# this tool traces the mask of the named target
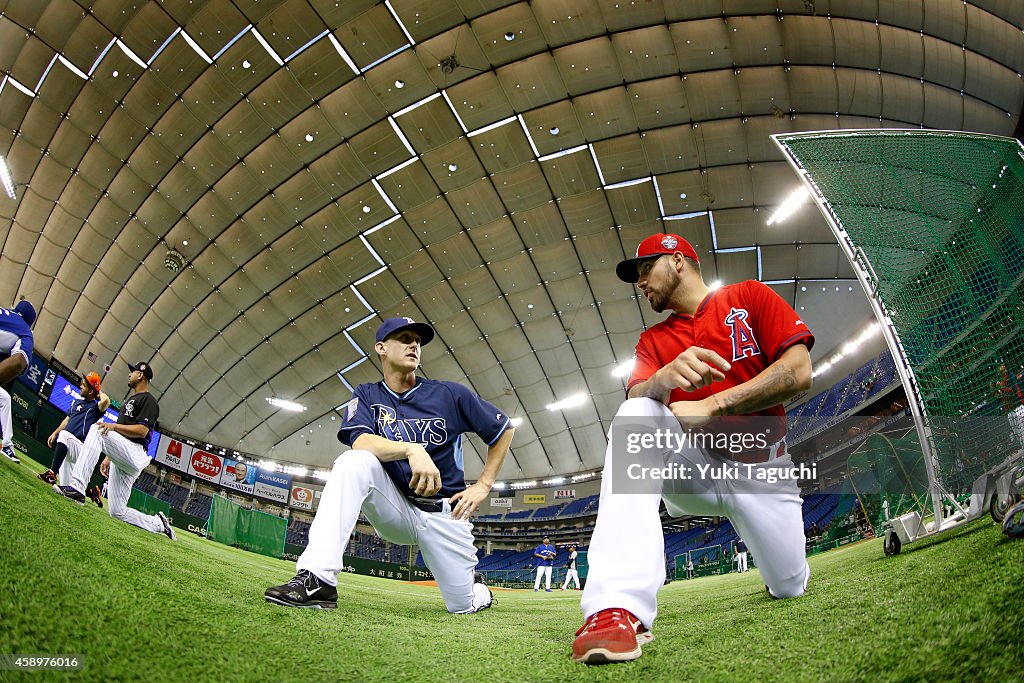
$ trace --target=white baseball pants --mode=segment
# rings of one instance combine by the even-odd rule
[[[536,569],[536,576],[534,590],[538,590],[541,583],[542,577],[546,577],[546,589],[550,591],[552,566],[538,566]]]
[[[665,579],[664,539],[659,513],[660,494],[617,494],[612,492],[612,442],[609,437],[596,524],[588,554],[589,572],[581,603],[585,618],[606,608],[621,608],[630,611],[650,630],[657,615],[657,594]],[[738,533],[757,556],[763,580],[774,597],[785,598],[803,595],[810,574],[805,555],[801,499],[797,482],[791,481],[770,485],[759,481],[745,479],[738,481],[719,481],[711,489],[689,494],[677,492],[663,497],[671,515],[691,514],[728,517]],[[665,405],[650,399],[640,398],[624,401],[616,417],[660,418],[671,424],[674,417]],[[722,458],[698,449],[688,449],[680,454],[682,462],[697,473],[696,465],[708,463],[717,466],[725,462]],[[773,466],[786,466],[791,463],[787,455],[769,462]]]
[[[62,430],[58,435],[56,441],[65,445],[67,449],[67,454],[57,473],[57,481],[60,486],[66,486],[71,485],[71,476],[73,471],[83,444],[78,438],[66,430]]]
[[[568,586],[571,580],[573,581],[577,590],[580,588],[580,584],[577,569],[568,569],[562,588],[564,591]]]
[[[747,551],[737,553],[737,572],[744,572],[748,571],[747,562]]]
[[[361,510],[381,538],[400,545],[418,544],[426,565],[436,580],[448,611],[457,614],[472,613],[491,604],[491,593],[483,584],[474,584],[474,572],[477,561],[471,522],[452,519],[450,504],[445,500],[442,512],[426,512],[412,505],[389,478],[377,457],[368,451],[350,450],[336,459],[323,491],[316,515],[308,533],[309,543],[297,562],[297,569],[309,571],[330,585],[337,586],[337,574],[343,567],[343,555]]]
[[[2,447],[12,447],[13,443],[13,435],[11,397],[9,393],[0,386],[0,428],[2,428]]]
[[[164,533],[162,522],[156,515],[146,515],[128,506],[128,502],[133,484],[151,460],[142,445],[131,441],[122,435],[111,431],[104,435],[94,424],[88,431],[72,473],[70,485],[80,492],[84,492],[101,453],[106,455],[110,460],[107,489],[108,495],[108,511],[110,516],[159,535]]]

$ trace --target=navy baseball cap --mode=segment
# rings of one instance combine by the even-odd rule
[[[31,327],[37,317],[36,312],[32,304],[26,300],[22,300],[17,303],[14,309],[23,319],[26,324]]]
[[[153,378],[153,371],[150,364],[144,360],[133,365],[129,363],[129,369],[132,371],[138,371],[142,372],[147,381],[151,381]]]
[[[420,345],[424,346],[430,342],[435,337],[435,331],[429,324],[416,321],[408,317],[396,317],[386,319],[377,330],[375,340],[377,342],[381,342],[396,333],[402,330],[409,329],[420,335]]]
[[[652,257],[679,252],[699,263],[699,258],[693,246],[686,239],[674,234],[658,233],[643,240],[638,246],[635,258],[621,261],[616,267],[616,273],[620,280],[632,284],[636,283],[639,278],[638,266],[640,262]]]

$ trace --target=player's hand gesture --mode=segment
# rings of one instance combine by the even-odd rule
[[[109,478],[109,473],[110,461],[109,457],[104,457],[104,458],[100,465],[100,471],[101,475],[105,478]]]
[[[423,447],[418,444],[410,444],[408,459],[412,472],[412,476],[409,483],[410,487],[418,496],[433,496],[441,489],[441,474],[429,455]]]
[[[490,487],[478,482],[476,482],[460,492],[455,494],[451,497],[450,502],[454,505],[451,515],[453,519],[467,519],[474,514],[482,501],[486,498],[490,491]]]
[[[49,437],[47,441],[47,445],[51,448],[53,447],[55,439],[57,435],[56,431],[49,436]]]
[[[709,386],[714,382],[724,380],[724,373],[732,367],[727,361],[714,351],[700,347],[692,346],[684,351],[672,361],[660,369],[655,374],[658,384],[669,390],[677,388],[690,392]]]

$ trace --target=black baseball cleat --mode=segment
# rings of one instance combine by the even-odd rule
[[[84,505],[85,497],[84,495],[72,486],[60,486],[54,483],[53,490],[66,498],[75,502],[80,505]]]
[[[55,473],[51,470],[45,470],[47,471],[37,474],[38,478],[45,483],[52,486],[57,483],[57,479]]]
[[[0,447],[0,452],[14,463],[19,464],[21,463],[21,461],[11,446],[6,446],[1,448]]]
[[[167,535],[171,541],[176,541],[176,536],[174,530],[165,514],[160,510],[157,515],[163,527],[163,534]]]
[[[91,500],[100,508],[103,508],[103,502],[100,494],[100,490],[98,486],[94,486],[91,488],[87,489],[86,496]]]
[[[335,609],[337,605],[337,592],[336,588],[325,583],[317,576],[306,570],[300,570],[291,580],[284,584],[268,588],[265,592],[265,598],[268,602],[291,607],[323,609]]]

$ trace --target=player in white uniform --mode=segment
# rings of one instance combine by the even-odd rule
[[[99,422],[90,427],[73,471],[70,485],[62,487],[55,484],[53,489],[79,504],[84,503],[84,491],[101,452],[106,456],[100,466],[101,475],[108,478],[108,511],[111,517],[139,527],[153,533],[163,534],[175,541],[175,534],[166,516],[161,511],[156,515],[146,515],[128,506],[132,485],[150,461],[147,449],[159,416],[158,400],[149,392],[149,383],[153,377],[153,371],[148,361],[129,366],[130,372],[128,385],[135,392],[123,404],[117,423]]]
[[[580,583],[577,568],[577,561],[578,555],[576,546],[570,546],[569,551],[569,557],[566,564],[567,570],[566,576],[561,590],[567,590],[571,579],[574,583],[576,591],[580,589]]]

